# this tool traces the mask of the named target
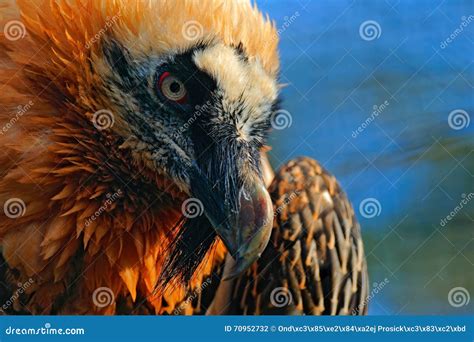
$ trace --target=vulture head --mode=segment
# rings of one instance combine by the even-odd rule
[[[155,1],[35,1],[18,0],[18,8],[26,35],[21,40],[1,38],[2,60],[7,61],[1,76],[6,92],[1,95],[2,104],[13,110],[20,104],[32,103],[25,115],[0,137],[3,146],[1,171],[6,175],[1,184],[2,198],[18,197],[25,203],[26,210],[22,217],[0,223],[6,260],[31,275],[45,269],[39,282],[47,283],[71,277],[71,259],[94,264],[82,271],[90,274],[84,286],[92,290],[106,281],[113,288],[116,283],[106,280],[117,274],[134,298],[138,287],[151,288],[174,279],[190,281],[197,268],[216,244],[223,243],[236,262],[231,276],[239,274],[257,259],[268,243],[273,219],[272,202],[263,182],[261,154],[279,100],[277,40],[276,28],[248,1],[205,0]],[[17,261],[12,249],[29,234],[35,257],[24,263],[27,252]],[[14,154],[22,155],[14,161],[9,158]],[[33,224],[42,234],[34,235]]]
[[[147,169],[146,173],[168,180],[157,189],[166,193],[170,183],[186,197],[183,203],[175,202],[181,206],[183,218],[179,223],[177,238],[172,242],[164,271],[165,282],[175,275],[182,275],[187,281],[217,237],[221,239],[236,262],[233,272],[236,276],[257,259],[266,246],[270,236],[273,214],[272,203],[263,181],[261,160],[260,156],[277,102],[278,87],[275,75],[265,69],[260,57],[248,53],[244,36],[226,41],[221,32],[189,19],[177,23],[171,14],[168,20],[156,19],[163,33],[169,41],[139,47],[141,34],[149,38],[150,32],[140,32],[132,39],[113,32],[102,39],[99,54],[90,62],[102,84],[101,90],[86,96],[101,97],[103,110],[96,107],[96,125],[115,123],[101,132],[106,139],[110,137],[120,145],[120,153],[130,154],[135,162]],[[233,12],[251,5],[243,3],[230,4],[223,5]],[[194,16],[205,22],[201,8]],[[237,25],[220,29],[238,31]],[[191,6],[187,10],[193,13],[197,6]]]

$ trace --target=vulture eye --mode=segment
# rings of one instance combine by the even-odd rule
[[[168,72],[164,72],[160,77],[158,83],[158,89],[161,94],[167,99],[171,101],[183,104],[187,102],[187,91],[183,82],[182,83],[179,79]]]

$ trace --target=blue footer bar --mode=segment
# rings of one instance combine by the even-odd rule
[[[366,317],[262,316],[257,317],[239,316],[189,317],[173,316],[117,316],[113,317],[89,316],[0,316],[0,341],[70,340],[99,341],[137,341],[149,338],[160,341],[202,340],[243,341],[292,341],[296,338],[300,341],[348,341],[348,338],[365,341],[419,341],[423,340],[436,341],[474,341],[474,316],[370,316]]]

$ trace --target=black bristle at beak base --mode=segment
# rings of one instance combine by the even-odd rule
[[[176,237],[169,246],[170,250],[159,279],[156,290],[160,291],[169,286],[188,283],[199,266],[207,253],[211,248],[216,239],[217,235],[206,216],[203,215],[192,219],[184,218],[178,223],[179,231]]]

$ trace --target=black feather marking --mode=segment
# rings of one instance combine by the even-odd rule
[[[110,39],[108,40],[104,40],[102,47],[104,55],[107,61],[110,66],[117,74],[121,80],[122,86],[126,89],[132,90],[136,85],[136,79],[133,74],[134,69],[132,66],[133,62],[129,51],[121,44],[114,39]]]
[[[193,275],[201,263],[206,254],[211,248],[217,236],[206,216],[203,215],[192,219],[188,219],[183,217],[179,224],[179,230],[175,239],[170,243],[168,255],[157,286],[157,291],[162,291],[167,287],[176,285],[177,283],[188,284]]]
[[[241,41],[238,45],[232,45],[232,47],[236,50],[237,54],[241,57],[243,61],[248,62],[249,60],[248,55],[246,51],[245,47]]]

